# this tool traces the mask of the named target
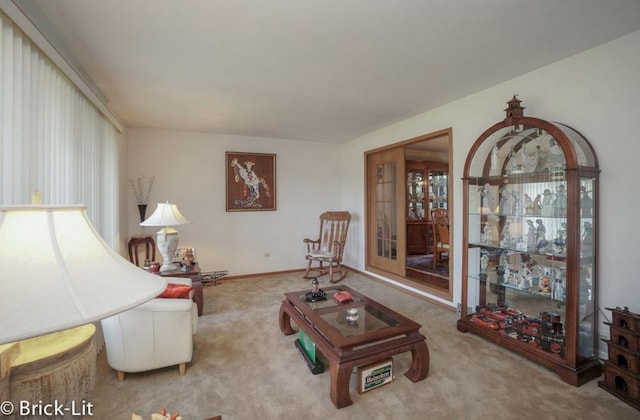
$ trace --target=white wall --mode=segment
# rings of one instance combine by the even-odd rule
[[[157,202],[169,201],[175,203],[192,224],[177,227],[181,246],[195,246],[200,266],[205,271],[228,269],[230,276],[298,269],[305,267],[303,238],[310,237],[316,239],[319,232],[319,215],[326,210],[341,210],[340,146],[333,144],[178,131],[131,128],[129,132],[129,178],[135,179],[144,174],[147,178],[155,176],[147,217],[155,210]],[[276,189],[277,211],[225,212],[225,151],[276,154]],[[156,228],[138,226],[139,218],[135,197],[127,184],[128,202],[129,234],[155,233]]]
[[[472,144],[486,128],[505,118],[506,102],[516,93],[526,106],[525,115],[564,123],[577,129],[591,142],[598,156],[601,172],[600,180],[599,307],[629,306],[632,311],[640,312],[640,277],[638,273],[640,221],[635,215],[640,207],[640,188],[637,183],[640,151],[640,30],[622,38],[505,82],[496,86],[349,142],[342,148],[344,180],[342,192],[345,207],[361,212],[364,207],[364,178],[363,155],[364,151],[449,127],[453,127],[453,163],[452,167],[454,212],[451,219],[454,225],[454,303],[460,302],[461,274],[462,172],[467,154]],[[352,233],[360,236],[345,251],[348,265],[364,270],[364,231],[357,227]]]
[[[454,185],[452,222],[454,226],[454,298],[451,306],[460,301],[461,276],[462,171],[467,154],[472,144],[485,129],[503,118],[507,100],[517,93],[526,108],[525,115],[565,123],[581,131],[592,144],[598,156],[601,170],[599,300],[599,307],[626,306],[640,313],[640,279],[636,269],[640,255],[636,242],[640,235],[640,222],[634,214],[640,206],[640,190],[635,180],[640,147],[640,51],[639,31],[454,102],[341,145],[162,130],[131,129],[129,133],[129,177],[134,178],[141,174],[157,176],[151,202],[173,200],[194,223],[180,228],[182,246],[197,246],[199,259],[205,269],[229,269],[232,276],[300,268],[304,265],[302,238],[316,235],[318,214],[328,209],[344,209],[353,213],[345,257],[345,264],[364,271],[364,151],[451,127],[453,131],[453,163],[451,168]],[[224,151],[277,153],[278,211],[226,213],[224,207]],[[139,233],[138,216],[133,196],[129,190],[129,234]]]

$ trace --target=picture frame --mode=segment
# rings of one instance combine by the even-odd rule
[[[185,252],[190,249],[194,258],[194,261],[197,261],[196,254],[196,249],[194,248],[185,247],[183,248],[177,248],[172,257],[172,263],[176,263],[180,262],[184,260]]]
[[[393,358],[389,358],[384,360],[376,362],[363,366],[358,367],[357,372],[357,376],[358,382],[357,387],[358,393],[362,394],[363,393],[387,384],[392,382],[394,378],[393,362]]]
[[[276,211],[276,155],[261,153],[225,152],[225,170],[226,176],[225,180],[226,212],[245,211]]]

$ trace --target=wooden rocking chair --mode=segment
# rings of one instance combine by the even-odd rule
[[[330,211],[323,213],[320,217],[320,231],[319,238],[316,240],[306,238],[302,241],[307,245],[307,253],[305,258],[308,262],[304,278],[307,279],[324,275],[328,273],[331,282],[334,283],[344,279],[348,271],[342,269],[341,265],[347,233],[351,217],[350,213],[346,211]],[[310,276],[309,273],[312,270],[320,272],[317,276]],[[318,266],[311,267],[314,262],[318,263]]]

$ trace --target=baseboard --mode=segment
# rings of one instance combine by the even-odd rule
[[[304,269],[296,269],[277,271],[257,273],[248,274],[240,275],[236,275],[226,276],[217,280],[218,282],[222,282],[230,280],[244,279],[248,278],[261,277],[273,276],[298,272],[303,272],[306,270]]]
[[[422,290],[422,288],[409,285],[406,287],[390,282],[375,276],[370,273],[359,270],[342,264],[342,268],[398,290],[402,291],[422,300],[429,302],[449,311],[456,311],[456,307],[452,303],[448,304],[421,293],[415,291],[409,288],[409,286],[425,293],[431,293],[431,290]],[[278,271],[232,276],[226,276],[218,280],[220,283],[231,280],[238,280],[259,277],[266,277],[299,272],[302,273],[306,270],[304,268],[300,269],[297,269]],[[444,298],[449,296],[439,296],[439,294],[434,294],[434,296]],[[405,278],[403,281],[410,281]],[[399,280],[393,279],[392,280],[399,282]],[[348,281],[348,276],[344,279]]]

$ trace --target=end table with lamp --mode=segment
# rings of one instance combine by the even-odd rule
[[[143,226],[152,226],[161,227],[157,234],[156,244],[163,258],[162,264],[160,268],[161,273],[173,272],[181,267],[172,262],[172,257],[178,246],[178,231],[172,227],[192,223],[185,218],[175,204],[167,202],[165,203],[158,203],[157,207],[153,214],[139,225]]]
[[[163,227],[157,233],[157,237],[156,244],[163,258],[162,264],[159,268],[159,272],[153,272],[163,277],[170,277],[191,278],[194,295],[193,299],[197,306],[198,316],[201,316],[203,311],[203,302],[202,281],[200,269],[196,262],[183,271],[181,265],[173,263],[172,258],[178,246],[178,231],[172,227],[192,223],[184,217],[175,204],[167,202],[165,203],[158,203],[157,207],[153,214],[139,225],[143,226],[156,226]]]

